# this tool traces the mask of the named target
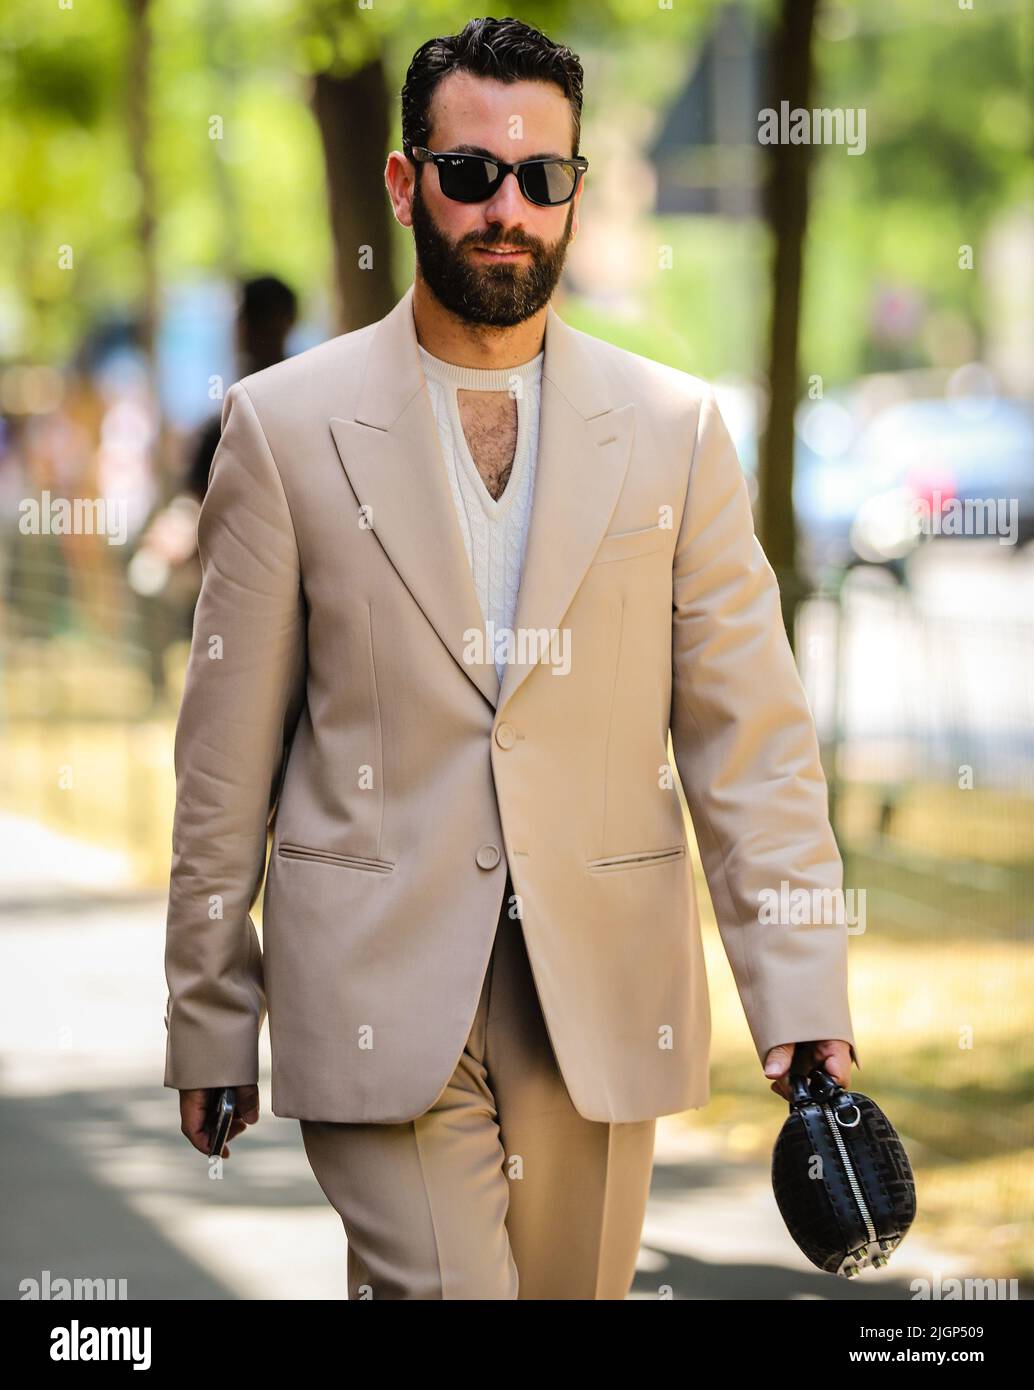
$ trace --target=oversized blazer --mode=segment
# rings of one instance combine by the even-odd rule
[[[168,1086],[181,1089],[257,1082],[259,1033],[268,1012],[275,1115],[338,1122],[403,1122],[427,1111],[448,1083],[471,1028],[511,871],[510,927],[522,930],[549,1037],[574,1107],[589,1120],[627,1123],[704,1105],[709,1097],[710,1010],[689,843],[669,752],[669,736],[721,934],[759,1059],[776,1043],[838,1038],[854,1043],[847,992],[847,930],[842,914],[761,911],[773,893],[837,894],[843,883],[814,725],[782,623],[776,578],[755,536],[747,487],[712,390],[704,381],[576,330],[547,308],[533,505],[508,664],[500,687],[457,518],[417,349],[411,287],[384,318],[244,378],[230,389],[197,531],[203,574],[175,742],[176,795],[166,941]],[[261,945],[251,914],[265,877]]]

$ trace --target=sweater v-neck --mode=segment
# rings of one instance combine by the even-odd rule
[[[418,348],[425,373],[445,387],[451,425],[457,454],[461,464],[476,492],[482,508],[494,520],[508,510],[517,491],[525,464],[528,415],[526,405],[527,391],[533,388],[541,373],[544,351],[525,363],[501,369],[486,369],[465,367],[435,357],[418,344]],[[498,499],[492,497],[473,458],[460,415],[458,393],[459,389],[496,392],[512,390],[514,377],[521,381],[522,389],[516,397],[517,413],[517,429],[512,468],[505,487]]]

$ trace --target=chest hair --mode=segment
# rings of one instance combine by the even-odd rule
[[[497,501],[505,489],[513,466],[518,426],[517,401],[506,391],[491,392],[459,389],[457,393],[457,403],[460,419],[471,456],[490,496]]]

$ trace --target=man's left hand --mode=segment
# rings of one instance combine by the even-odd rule
[[[770,1049],[766,1056],[764,1072],[767,1077],[772,1078],[771,1090],[787,1101],[791,1099],[789,1073],[808,1073],[816,1067],[823,1067],[845,1088],[849,1087],[852,1062],[849,1043],[845,1040],[829,1040],[781,1044]]]

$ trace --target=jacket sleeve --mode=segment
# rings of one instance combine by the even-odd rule
[[[279,793],[280,773],[304,692],[305,621],[298,554],[290,511],[278,471],[246,387],[237,382],[226,394],[221,431],[197,525],[202,581],[194,616],[193,634],[174,747],[176,790],[165,956],[168,991],[165,1085],[180,1089],[250,1084],[258,1080],[258,1038],[266,1013],[261,952],[251,913],[265,870],[268,829]]]
[[[828,815],[828,794],[814,724],[784,628],[776,577],[755,535],[749,495],[732,441],[709,386],[699,409],[696,438],[673,566],[672,702],[670,723],[674,756],[689,807],[717,922],[759,1059],[777,1044],[832,1039],[845,1039],[858,1066],[847,993],[847,929],[842,910],[843,867]],[[782,911],[779,904],[802,901],[801,889],[808,890],[806,911]]]

